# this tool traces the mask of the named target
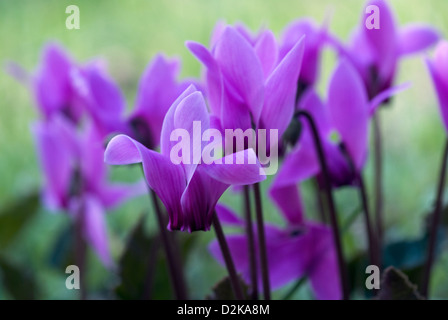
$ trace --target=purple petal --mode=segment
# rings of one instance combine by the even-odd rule
[[[202,142],[202,135],[210,126],[210,120],[209,116],[203,95],[200,92],[196,91],[185,98],[181,101],[176,109],[174,116],[174,125],[175,129],[184,129],[189,133],[190,141],[190,156],[189,163],[183,164],[186,172],[187,180],[188,182],[190,180],[197,166],[200,162],[203,148],[206,142]],[[194,126],[196,122],[196,126],[200,125],[200,130],[195,131]]]
[[[119,130],[124,122],[122,118],[125,105],[124,98],[118,86],[107,76],[103,74],[98,70],[93,68],[90,68],[85,71],[85,75],[89,88],[87,94],[83,96],[89,109],[89,110],[97,124],[104,132],[106,134]],[[77,92],[81,95],[86,94],[83,92]]]
[[[320,135],[324,140],[330,134],[332,129],[330,117],[329,113],[328,108],[322,101],[314,89],[311,89],[306,91],[300,101],[300,108],[310,113],[317,126]],[[302,120],[302,123],[306,125],[306,121]]]
[[[327,227],[316,225],[310,226],[310,230],[312,230],[314,241],[314,257],[309,268],[309,276],[315,296],[318,300],[340,300],[342,297],[342,290],[340,281],[340,277],[335,248],[333,244],[333,240],[331,230]]]
[[[381,92],[372,100],[371,100],[369,109],[370,111],[370,115],[373,115],[376,111],[376,110],[381,104],[383,102],[390,98],[396,94],[409,88],[412,85],[409,83],[405,83],[400,85],[399,85],[385,90]]]
[[[141,182],[134,184],[124,184],[104,185],[99,191],[99,195],[102,203],[106,209],[113,208],[119,205],[123,202],[131,198],[142,195],[148,192],[146,181],[142,180]]]
[[[276,40],[274,34],[269,30],[265,30],[262,34],[257,42],[255,46],[255,52],[259,59],[261,63],[263,70],[265,78],[267,78],[276,65],[278,57],[278,50]]]
[[[279,137],[283,134],[290,122],[295,108],[295,101],[297,89],[297,85],[301,67],[304,50],[304,39],[303,37],[285,57],[276,68],[268,79],[266,85],[266,93],[265,102],[262,115],[262,119],[263,127],[267,129],[277,129]]]
[[[390,8],[389,9],[388,1],[380,0],[371,0],[367,5],[374,5],[378,7],[380,11],[379,13],[380,17],[380,29],[369,29],[365,27],[365,20],[368,16],[364,14],[361,23],[361,27],[374,53],[376,65],[381,79],[389,79],[394,71],[398,54],[399,54],[397,32],[394,17]]]
[[[312,138],[308,129],[304,130],[299,144],[285,159],[270,189],[281,189],[287,186],[296,184],[305,180],[306,180],[320,172],[320,166],[317,157]]]
[[[280,209],[282,214],[288,222],[292,225],[303,225],[304,221],[303,208],[301,198],[297,186],[293,184],[278,188],[274,184],[271,188],[269,193],[271,197]]]
[[[221,72],[218,65],[209,51],[201,44],[189,41],[185,43],[187,47],[193,54],[207,69],[206,74],[207,92],[207,96],[210,102],[210,107],[212,114],[219,116],[221,112],[221,104],[223,85],[223,81]]]
[[[399,46],[401,55],[407,55],[419,52],[424,50],[430,47],[436,43],[440,37],[439,32],[431,26],[422,24],[411,24],[402,28],[399,32]]]
[[[195,172],[182,196],[181,202],[185,219],[184,220],[184,229],[188,229],[190,232],[202,230],[203,231],[209,231],[211,225],[216,203],[224,192],[229,186],[229,185],[218,182],[203,172],[201,165]]]
[[[331,79],[330,84],[328,98],[329,111],[335,127],[338,131],[357,169],[362,167],[366,158],[367,150],[367,141],[369,112],[367,104],[367,97],[364,85],[359,75],[353,67],[346,60],[342,60],[336,69]]]
[[[224,224],[232,226],[244,226],[244,221],[234,213],[231,209],[226,206],[219,204],[217,204],[215,208],[220,221]]]
[[[247,149],[222,158],[222,163],[220,164],[215,162],[209,165],[201,165],[206,173],[216,180],[229,185],[247,185],[263,181],[266,177],[253,149]]]
[[[85,234],[87,240],[93,248],[98,256],[105,266],[110,266],[112,262],[109,249],[107,227],[105,219],[105,214],[104,209],[100,203],[97,199],[89,195],[85,197],[84,206],[85,210],[84,212]]]
[[[41,60],[41,65],[35,79],[35,92],[37,101],[41,110],[47,118],[51,113],[57,111],[66,106],[66,102],[70,99],[70,85],[69,76],[72,65],[71,59],[68,55],[62,48],[55,44],[50,44],[45,47]]]
[[[263,70],[260,62],[249,42],[245,39],[234,28],[228,27],[224,31],[221,38],[216,45],[215,57],[225,77],[236,91],[243,99],[251,111],[254,123],[257,124],[260,116],[264,97]]]
[[[442,54],[446,54],[447,59],[448,57],[448,43],[441,46],[440,44],[437,50],[437,56],[435,56],[439,59],[434,62],[428,59],[426,61],[427,65],[433,81],[437,94],[440,106],[440,110],[445,128],[448,132],[448,82],[446,82],[446,74],[442,73],[445,66],[441,64],[436,65],[436,62],[441,61]],[[446,50],[446,53],[440,52],[440,50]]]
[[[165,116],[162,127],[160,144],[161,146],[161,153],[169,158],[172,147],[177,143],[170,140],[171,133],[176,129],[175,125],[174,120],[175,113],[178,106],[186,97],[193,93],[197,91],[194,85],[190,85],[175,101],[170,108]]]
[[[164,117],[172,104],[181,92],[181,84],[177,83],[176,78],[178,75],[180,62],[176,59],[168,60],[159,53],[146,69],[140,81],[139,86],[136,105],[136,109],[132,117],[142,116],[148,124],[151,134],[151,138],[157,145],[160,141],[160,135]]]
[[[46,183],[45,184],[45,195],[46,205],[51,209],[66,209],[68,205],[68,196],[70,184],[72,177],[74,161],[77,152],[76,147],[75,134],[75,130],[70,123],[61,119],[61,123],[53,121],[42,123],[37,123],[33,128],[33,133],[36,140],[37,150]],[[73,135],[71,136],[65,131],[72,131]]]
[[[105,152],[105,162],[115,165],[137,163],[142,162],[145,176],[150,188],[154,190],[164,204],[170,217],[170,222],[169,229],[176,230],[182,229],[184,223],[182,210],[180,202],[181,197],[186,187],[186,179],[184,170],[181,165],[174,165],[169,158],[146,148],[135,140],[123,135],[119,135],[111,140]]]

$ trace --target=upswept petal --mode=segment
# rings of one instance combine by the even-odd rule
[[[103,207],[99,201],[94,197],[90,195],[86,195],[84,198],[83,214],[84,230],[86,239],[94,249],[98,256],[105,266],[111,266],[112,263],[109,249],[107,227],[105,219],[105,212]]]
[[[263,70],[260,62],[251,45],[241,34],[231,27],[226,27],[220,39],[216,45],[215,57],[225,77],[233,88],[243,99],[251,111],[254,123],[258,124],[263,105],[264,95]]]
[[[146,148],[138,142],[124,135],[120,135],[112,139],[107,147],[105,154],[105,159],[106,163],[115,165],[137,163],[142,162],[145,176],[149,187],[154,190],[167,209],[170,219],[169,229],[176,230],[182,229],[184,221],[180,200],[183,193],[186,187],[186,179],[184,170],[181,165],[174,165],[169,158]]]
[[[222,163],[216,163],[217,161],[209,165],[203,164],[201,166],[205,173],[214,179],[228,185],[248,185],[266,180],[266,177],[253,149],[246,149],[222,158]]]
[[[265,90],[266,94],[262,117],[262,125],[267,129],[275,129],[279,130],[278,135],[280,138],[289,124],[293,115],[298,81],[305,47],[304,38],[302,37],[289,53],[283,59],[272,73],[267,80]]]
[[[367,150],[367,143],[369,111],[367,103],[367,96],[364,85],[359,75],[353,67],[344,59],[338,65],[330,81],[328,97],[328,103],[330,115],[332,122],[339,133],[357,169],[362,167],[366,158]]]
[[[276,41],[274,34],[269,30],[267,30],[262,33],[254,47],[256,55],[257,55],[261,63],[263,70],[265,78],[266,79],[277,64],[278,54],[278,49]]]
[[[416,53],[424,50],[428,48],[436,43],[440,37],[439,32],[429,25],[415,23],[405,26],[399,30],[399,51],[401,55],[408,55]]]

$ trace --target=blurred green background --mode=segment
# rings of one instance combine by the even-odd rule
[[[183,62],[182,77],[200,77],[200,65],[183,45],[186,40],[194,40],[207,44],[215,23],[221,19],[229,23],[244,22],[254,31],[263,26],[270,27],[278,36],[287,24],[297,18],[309,16],[322,23],[326,15],[331,14],[331,31],[343,39],[348,39],[351,30],[359,23],[364,2],[358,0],[328,1],[280,0],[276,1],[258,0],[128,0],[65,1],[59,0],[0,0],[0,63],[15,61],[31,72],[37,67],[42,46],[49,40],[56,40],[65,46],[79,62],[96,57],[105,57],[111,74],[125,92],[129,108],[133,107],[138,81],[146,65],[158,51],[170,56],[180,56]],[[385,211],[388,242],[418,238],[422,234],[424,217],[432,205],[445,135],[439,116],[437,103],[430,79],[421,56],[406,60],[401,64],[398,82],[410,81],[414,86],[393,100],[392,106],[381,111],[385,149]],[[2,71],[0,75],[0,209],[38,189],[42,181],[29,124],[38,119],[32,98],[27,89]],[[78,294],[65,288],[65,268],[52,266],[51,255],[63,232],[68,228],[69,220],[65,215],[55,215],[40,209],[10,243],[0,246],[0,254],[33,278],[37,289],[36,296],[43,299],[76,298]],[[208,255],[207,246],[214,233],[192,235],[199,240],[187,259],[188,281],[193,298],[202,298],[209,292],[213,284],[225,275],[225,271]],[[414,1],[390,0],[400,24],[417,21],[430,23],[446,35],[448,31],[448,1],[442,0]],[[118,261],[130,232],[143,212],[151,210],[148,199],[143,197],[125,205],[108,216],[113,255]],[[105,271],[95,256],[91,253],[88,278],[90,298],[109,298],[108,291],[117,285],[117,270]],[[438,261],[433,279],[433,297],[448,298],[448,249],[445,254]],[[342,220],[358,206],[358,199],[354,190],[342,190],[337,193],[337,200]],[[359,217],[344,240],[352,253],[364,246],[363,220]],[[65,8],[71,4],[79,5],[81,16],[81,30],[67,30]],[[324,54],[320,87],[323,93],[336,58],[331,51]],[[140,172],[135,168],[114,168],[112,172],[113,180],[137,178]],[[272,205],[265,199],[267,221],[282,222]],[[239,197],[228,192],[222,200],[238,210],[242,207]],[[7,280],[4,273],[0,278],[0,299],[14,297],[5,289]],[[305,199],[310,217],[314,217],[313,195],[305,189]],[[372,183],[372,171],[370,161],[365,173],[369,189]],[[155,224],[151,213],[147,222],[148,231],[152,229]],[[297,296],[308,298],[306,286]]]

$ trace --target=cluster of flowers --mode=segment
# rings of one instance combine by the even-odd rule
[[[228,247],[236,269],[253,288],[261,285],[275,289],[305,275],[309,277],[316,299],[346,299],[341,246],[335,218],[331,227],[323,223],[307,221],[300,197],[300,183],[313,177],[329,188],[351,185],[359,186],[361,173],[367,159],[369,124],[378,107],[404,87],[393,87],[398,65],[401,59],[430,47],[439,40],[439,33],[428,26],[412,24],[399,29],[385,0],[373,0],[368,3],[379,7],[381,16],[380,30],[365,28],[365,15],[349,44],[342,43],[324,26],[320,26],[308,19],[301,19],[289,25],[278,40],[270,30],[264,29],[254,34],[240,24],[232,27],[219,22],[212,34],[209,46],[187,41],[186,46],[204,67],[203,79],[178,81],[180,62],[159,55],[154,58],[140,80],[135,107],[130,115],[124,115],[125,103],[119,88],[107,74],[103,65],[96,61],[81,65],[75,62],[58,45],[50,44],[44,50],[41,65],[33,81],[33,91],[42,117],[33,130],[37,142],[41,163],[46,180],[44,198],[49,207],[65,210],[82,223],[83,234],[106,265],[111,265],[104,215],[108,208],[147,191],[146,185],[111,185],[107,183],[106,164],[119,165],[142,163],[147,184],[165,206],[169,219],[168,230],[208,231],[216,217],[225,224],[246,227],[246,233],[226,236]],[[284,229],[267,223],[263,227],[252,225],[218,202],[225,190],[232,186],[255,185],[266,178],[258,172],[262,166],[258,161],[254,164],[174,164],[170,159],[170,151],[175,143],[170,139],[172,131],[181,127],[193,135],[193,121],[200,121],[202,130],[212,128],[222,131],[226,129],[277,129],[283,162],[269,189],[269,196],[277,205],[286,222]],[[448,43],[444,42],[438,47],[435,60],[427,61],[440,98],[444,123],[448,128]],[[330,80],[325,101],[315,90],[320,74],[320,56],[326,47],[338,54],[339,60]],[[214,241],[210,250],[217,260],[230,266],[224,250]],[[247,159],[256,155],[256,150],[243,148],[226,157]]]

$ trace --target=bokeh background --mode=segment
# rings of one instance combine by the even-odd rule
[[[103,57],[108,63],[110,73],[126,94],[129,109],[133,106],[139,78],[150,59],[158,52],[182,58],[182,77],[199,77],[201,67],[184,46],[185,40],[195,40],[207,44],[212,30],[218,19],[229,23],[244,22],[254,31],[266,25],[278,36],[286,25],[297,18],[308,16],[320,23],[330,14],[332,32],[346,41],[352,29],[359,23],[364,3],[358,0],[331,1],[279,0],[275,1],[261,0],[128,0],[65,1],[61,0],[0,0],[0,62],[3,66],[9,61],[14,61],[32,73],[38,64],[42,47],[47,41],[56,40],[66,47],[78,61],[86,61],[95,57]],[[39,205],[29,204],[42,182],[30,126],[38,117],[30,91],[4,72],[4,67],[0,73],[0,300],[25,296],[43,299],[77,298],[77,292],[65,289],[65,267],[58,257],[64,249],[64,234],[68,232],[70,223],[68,217],[62,214],[51,214]],[[446,136],[440,120],[436,98],[421,55],[404,61],[400,66],[398,82],[412,81],[412,88],[398,95],[389,107],[381,110],[385,151],[385,214],[388,243],[406,240],[411,241],[422,237],[425,216],[432,207],[444,141]],[[193,298],[203,298],[209,293],[213,284],[225,275],[225,270],[212,259],[206,247],[214,233],[200,233],[192,236],[195,242],[186,259],[187,280]],[[113,255],[118,263],[134,226],[145,213],[148,217],[145,226],[150,234],[155,226],[149,199],[141,197],[108,214],[109,233]],[[444,0],[411,1],[405,0],[389,0],[400,24],[412,22],[427,22],[439,29],[445,37],[448,33],[448,2]],[[114,298],[113,290],[119,283],[118,270],[105,270],[94,255],[90,252],[88,277],[89,295],[93,298]],[[448,250],[444,250],[437,263],[432,283],[432,297],[448,298]],[[359,215],[344,237],[348,253],[353,254],[364,247],[363,219]],[[355,190],[346,189],[337,192],[337,200],[342,222],[359,206]],[[330,51],[324,53],[320,89],[323,94],[335,62],[335,54]],[[79,5],[81,18],[79,30],[67,30],[65,8],[71,4]],[[136,180],[141,172],[135,168],[112,168],[111,175],[113,180]],[[275,209],[265,197],[266,219],[275,223],[282,223]],[[305,199],[310,219],[316,214],[311,189],[305,186]],[[239,195],[229,192],[222,199],[238,211],[242,206]],[[372,185],[372,168],[370,160],[365,172],[369,189]],[[310,296],[306,285],[296,293],[295,297],[306,298]],[[36,211],[32,214],[17,212],[17,218],[11,218],[11,210]],[[277,292],[275,297],[281,297],[282,292]]]

